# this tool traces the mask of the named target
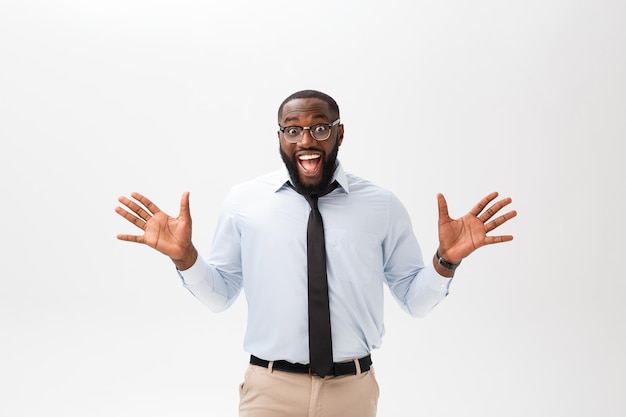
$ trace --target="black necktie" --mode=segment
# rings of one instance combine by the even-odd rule
[[[307,255],[308,289],[309,339],[310,362],[311,372],[323,378],[329,373],[333,365],[333,359],[328,291],[325,241],[322,217],[318,207],[318,198],[331,192],[338,184],[334,181],[327,190],[319,195],[303,195],[312,208],[309,215],[307,231]]]

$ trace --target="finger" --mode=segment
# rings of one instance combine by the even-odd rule
[[[116,207],[114,211],[131,223],[143,230],[145,227],[146,222],[142,219],[136,216],[120,207]]]
[[[160,208],[149,199],[141,194],[137,192],[132,192],[131,196],[143,204],[149,211],[152,215],[153,215],[161,211]]]
[[[117,237],[118,240],[133,242],[138,243],[144,243],[143,238],[142,236],[123,234],[118,234]]]
[[[479,220],[483,222],[484,223],[486,222],[497,213],[504,207],[508,205],[512,202],[512,198],[506,198],[497,202],[490,207],[481,215],[480,214]]]
[[[486,246],[487,245],[506,242],[514,240],[512,235],[502,235],[500,236],[490,236],[486,237],[484,242]]]
[[[142,207],[137,204],[133,201],[123,196],[118,198],[118,201],[126,206],[130,210],[144,221],[149,219],[152,215]]]
[[[485,207],[494,199],[498,196],[498,192],[492,192],[482,199],[471,209],[469,213],[476,217],[480,214]]]
[[[438,208],[439,218],[439,223],[442,223],[450,220],[447,202],[443,194],[439,193],[437,195]]]
[[[517,216],[517,212],[515,210],[508,212],[487,223],[485,223],[485,232],[487,233],[495,229],[507,221]]]

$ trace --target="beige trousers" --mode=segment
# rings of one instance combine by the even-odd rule
[[[251,365],[246,370],[244,381],[240,386],[240,394],[239,417],[375,417],[376,413],[379,394],[379,387],[372,367],[368,372],[361,372],[357,364],[357,375],[322,378],[305,374],[292,373],[273,370],[271,361],[269,368]]]

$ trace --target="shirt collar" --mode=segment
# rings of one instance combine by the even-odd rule
[[[347,176],[345,172],[342,167],[341,163],[337,160],[335,171],[333,175],[333,181],[336,180],[341,188],[347,193],[349,193],[349,185]],[[291,182],[287,168],[284,165],[281,170],[277,173],[276,180],[274,187],[274,192],[278,191],[283,187],[288,185],[286,184]]]

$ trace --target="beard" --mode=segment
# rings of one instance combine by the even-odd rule
[[[322,177],[317,184],[309,185],[303,184],[300,178],[295,157],[290,158],[279,145],[279,149],[281,157],[288,171],[291,180],[294,186],[299,193],[307,195],[320,195],[327,189],[333,177],[336,166],[337,155],[338,155],[339,144],[337,141],[331,152],[323,162],[322,160]]]

